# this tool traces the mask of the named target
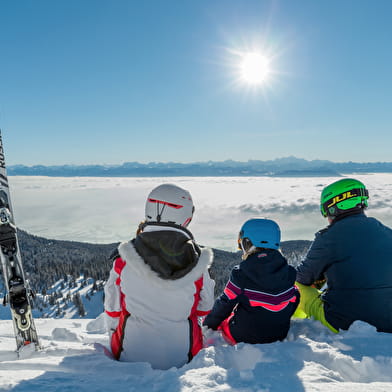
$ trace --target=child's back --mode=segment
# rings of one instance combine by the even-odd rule
[[[249,237],[245,237],[247,229],[241,239],[247,238],[248,244],[240,242],[244,253],[244,260],[232,270],[231,275],[222,295],[217,299],[211,312],[205,319],[204,324],[213,329],[221,329],[225,337],[233,343],[237,342],[258,343],[268,343],[284,339],[287,335],[290,325],[290,319],[299,302],[299,293],[294,284],[296,276],[296,272],[294,268],[288,265],[287,261],[277,249],[280,238],[280,232],[275,222],[264,219],[253,219],[244,224],[245,230],[251,221],[253,230],[247,235],[251,237],[252,231],[264,238],[275,237],[279,235],[279,239],[271,245],[268,241],[259,241],[269,248],[263,248],[254,246]],[[259,229],[265,227],[266,223],[269,230],[266,235]]]

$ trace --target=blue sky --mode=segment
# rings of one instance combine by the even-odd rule
[[[45,0],[0,1],[0,121],[8,164],[115,164],[131,161],[184,162],[257,159],[264,160],[292,155],[307,159],[328,159],[334,161],[392,161],[392,45],[391,2],[387,0],[272,1],[204,0],[159,1]],[[240,81],[238,69],[242,56],[248,52],[261,52],[269,59],[270,73],[263,84],[253,85]]]

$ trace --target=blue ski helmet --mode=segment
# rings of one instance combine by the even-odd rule
[[[280,245],[280,229],[278,225],[275,221],[269,219],[259,218],[254,218],[245,222],[241,228],[239,233],[238,242],[240,246],[246,238],[251,244],[257,248],[261,248],[278,249]]]

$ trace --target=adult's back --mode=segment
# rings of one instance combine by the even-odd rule
[[[314,317],[335,333],[340,329],[347,329],[355,320],[361,320],[376,326],[379,331],[392,332],[392,230],[384,225],[376,219],[367,217],[364,212],[368,205],[369,192],[361,181],[350,178],[343,178],[325,187],[321,193],[320,202],[320,212],[328,220],[329,226],[317,233],[314,241],[306,257],[297,268],[297,281],[301,294],[299,310],[308,317]],[[327,282],[328,288],[321,298],[317,289],[312,286],[314,282],[325,279]]]
[[[336,328],[347,329],[354,320],[363,320],[375,326],[381,331],[392,332],[392,230],[374,218],[368,217],[363,213],[358,213],[336,220],[326,229],[319,232],[302,265],[297,270],[297,281],[303,284],[311,284],[324,276],[328,283],[328,289],[323,296],[325,314],[327,321]]]

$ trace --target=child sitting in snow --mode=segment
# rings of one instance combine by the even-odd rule
[[[296,276],[296,272],[294,268],[288,265],[287,261],[278,250],[280,243],[280,228],[273,220],[257,218],[259,219],[251,219],[244,223],[239,234],[238,244],[243,253],[241,264],[234,267],[229,280],[222,295],[217,299],[212,310],[206,317],[203,324],[214,330],[221,330],[223,337],[231,344],[242,342],[255,344],[260,343],[269,343],[284,339],[287,335],[290,325],[290,319],[299,304],[299,293],[294,284]]]

